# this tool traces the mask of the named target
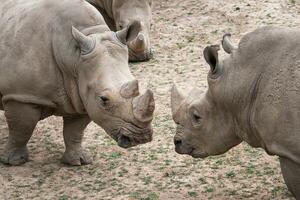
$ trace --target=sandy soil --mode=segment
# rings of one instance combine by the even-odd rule
[[[264,151],[251,148],[245,144],[239,145],[223,155],[204,159],[193,159],[187,156],[182,156],[175,153],[173,144],[174,124],[171,119],[169,97],[169,90],[173,82],[177,82],[182,88],[188,88],[196,85],[204,91],[207,86],[206,79],[208,68],[202,56],[203,49],[206,45],[219,43],[222,36],[225,32],[232,32],[235,44],[246,33],[258,27],[266,25],[299,26],[300,4],[298,0],[220,0],[216,1],[208,0],[154,0],[152,36],[153,46],[156,51],[154,59],[147,63],[132,64],[131,69],[141,82],[143,87],[149,86],[154,92],[157,106],[154,123],[155,135],[152,143],[126,150],[121,149],[105,134],[101,128],[92,123],[86,130],[84,145],[94,155],[94,164],[80,167],[68,167],[60,163],[60,159],[64,150],[62,134],[62,119],[57,117],[52,117],[39,123],[29,144],[31,161],[20,167],[10,167],[0,164],[0,199],[143,199],[148,200],[165,199],[293,199],[284,184],[279,167],[278,158],[268,156]],[[0,115],[0,152],[7,140],[8,132],[3,113]]]

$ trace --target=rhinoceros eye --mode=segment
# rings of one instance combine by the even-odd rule
[[[192,124],[195,128],[199,128],[199,127],[201,124],[202,117],[201,116],[197,110],[193,110],[191,114],[192,120],[191,118]]]
[[[117,29],[119,30],[123,30],[125,28],[124,23],[125,22],[119,22],[117,25]]]
[[[201,116],[197,115],[199,114],[193,113],[193,119],[197,122],[199,122],[201,120]]]
[[[101,101],[101,102],[103,105],[107,105],[108,101],[109,103],[109,98],[105,96],[101,96],[99,97]]]

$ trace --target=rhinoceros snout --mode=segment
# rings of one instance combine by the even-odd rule
[[[178,138],[174,138],[174,142],[175,146],[180,146],[182,144],[182,140]]]
[[[181,138],[177,136],[175,136],[174,139],[175,151],[179,154],[186,154],[194,156],[191,154],[193,154],[194,148],[193,148],[189,145],[185,143],[182,139],[183,138]]]
[[[129,61],[132,62],[139,62],[148,61],[153,58],[153,54],[154,54],[152,49],[149,49],[149,50],[141,52],[136,52],[129,50]]]

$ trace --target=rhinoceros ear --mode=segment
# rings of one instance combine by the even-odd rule
[[[141,28],[142,26],[140,21],[135,21],[132,23],[127,27],[121,30],[116,32],[117,37],[122,43],[126,45],[128,43],[135,39],[138,35],[141,30]]]
[[[151,0],[149,0],[149,4],[151,8],[153,4],[153,1]]]
[[[175,84],[173,84],[171,91],[171,104],[172,114],[175,115],[184,99],[185,99],[185,95],[179,90]]]
[[[74,27],[72,25],[72,33],[73,37],[77,43],[81,51],[81,54],[84,55],[85,55],[93,51],[96,45],[96,43],[94,39],[90,37],[85,35]]]
[[[219,45],[211,45],[213,46],[209,46],[205,48],[203,53],[204,55],[204,57],[206,61],[210,66],[211,70],[212,75],[213,74],[217,71],[217,67],[219,62],[218,56],[218,52],[220,49]]]

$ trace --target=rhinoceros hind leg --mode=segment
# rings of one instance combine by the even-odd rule
[[[282,157],[280,157],[280,161],[281,169],[283,176],[283,177],[288,188],[291,192],[296,198],[296,199],[300,199],[300,165],[289,159]]]
[[[84,130],[86,127],[91,121],[89,117],[85,115],[81,116],[71,117],[64,117],[64,128],[63,132],[64,136],[64,140],[66,148],[65,152],[62,159],[62,162],[73,166],[77,166],[89,164],[93,161],[92,160],[88,152],[84,151],[81,145],[82,141],[83,135]]]
[[[28,161],[28,155],[27,144],[29,140],[36,125],[40,119],[41,113],[41,108],[35,105],[31,104],[26,104],[12,101],[6,103],[4,107],[5,112],[5,116],[8,124],[9,132],[8,140],[4,151],[1,156],[1,161],[6,164],[13,165],[19,165],[23,164]]]

